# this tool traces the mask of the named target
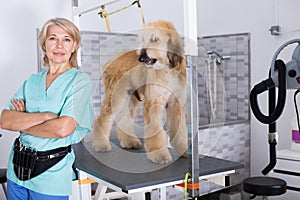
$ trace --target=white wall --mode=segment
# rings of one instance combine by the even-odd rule
[[[279,21],[284,33],[280,36],[272,36],[268,30],[275,23],[274,8],[274,0],[267,0],[263,1],[257,0],[250,1],[242,0],[228,0],[224,1],[216,0],[198,0],[198,32],[200,37],[205,36],[246,32],[250,32],[251,36],[251,86],[266,78],[273,54],[280,45],[290,39],[299,36],[300,32],[290,32],[300,28],[297,21],[300,17],[298,10],[300,6],[300,1],[296,0],[278,0],[279,8]],[[0,42],[1,46],[0,51],[0,105],[1,109],[5,106],[8,100],[18,88],[23,81],[32,73],[37,72],[36,41],[36,28],[40,28],[47,19],[59,16],[71,18],[71,0],[66,1],[56,0],[45,0],[41,1],[31,0],[10,0],[1,5],[0,20],[1,29],[0,36]],[[164,19],[172,21],[180,33],[183,33],[183,15],[182,8],[183,4],[181,0],[141,0],[142,3],[146,21],[150,21],[158,19]],[[260,123],[254,118],[251,119],[251,160],[251,169],[253,175],[259,174],[261,169],[267,164],[268,160],[267,131],[267,126]],[[127,32],[141,27],[141,17],[138,9],[134,8],[130,8],[130,10],[124,12],[110,17],[111,26],[113,32]],[[283,115],[279,121],[279,148],[284,148],[289,146],[290,140],[290,123],[291,119],[294,115],[291,98],[289,94],[286,108]],[[80,26],[82,30],[89,30],[106,31],[104,20],[99,17],[96,10],[92,12],[82,15]],[[0,130],[5,134],[0,140],[0,167],[6,166],[8,154],[12,140],[17,135]],[[91,2],[97,2],[94,0],[82,0],[78,3],[82,5]],[[264,96],[261,100],[261,106],[266,107],[266,99]],[[126,6],[130,0],[124,0]]]

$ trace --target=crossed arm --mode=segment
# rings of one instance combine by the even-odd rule
[[[0,123],[2,129],[13,131],[21,131],[30,135],[45,138],[62,138],[71,135],[77,126],[77,122],[71,117],[65,116],[59,116],[55,114],[50,112],[34,113],[27,113],[25,108],[25,103],[22,99],[18,100],[19,99],[14,99],[10,108],[12,110],[3,110],[1,114]]]

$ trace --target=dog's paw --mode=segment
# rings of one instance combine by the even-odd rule
[[[151,152],[147,153],[148,160],[149,158],[152,162],[160,164],[165,164],[171,161],[172,159],[172,158],[168,150],[163,150],[159,151]]]
[[[120,140],[120,146],[123,148],[134,149],[138,149],[142,147],[142,144],[140,140],[136,137],[128,137],[125,139]]]
[[[111,146],[109,141],[107,142],[102,142],[104,141],[99,142],[93,141],[93,142],[92,146],[95,151],[99,152],[103,152],[111,150]]]

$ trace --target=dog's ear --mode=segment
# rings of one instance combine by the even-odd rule
[[[181,38],[174,33],[169,33],[168,49],[168,50],[167,54],[170,66],[170,68],[174,68],[179,65],[180,65],[183,59],[183,50]]]
[[[174,68],[181,64],[182,60],[182,56],[172,52],[168,51],[167,55],[169,60],[169,66],[170,68]]]

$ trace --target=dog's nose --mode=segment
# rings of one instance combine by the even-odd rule
[[[139,61],[144,63],[146,59],[145,56],[140,56],[138,60],[139,60]]]
[[[142,49],[138,60],[141,62],[145,62],[147,58],[146,49]]]

